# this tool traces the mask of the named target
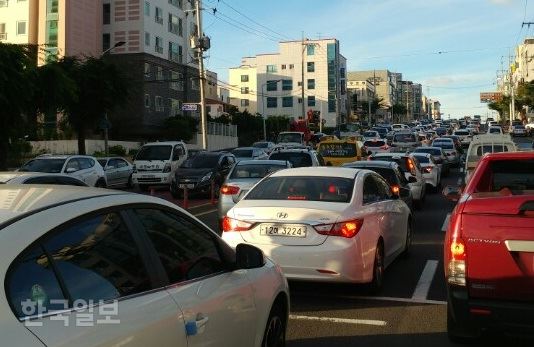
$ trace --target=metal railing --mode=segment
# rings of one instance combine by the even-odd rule
[[[207,127],[207,133],[210,135],[217,135],[233,137],[237,137],[237,125],[227,124],[218,123],[212,122],[208,122]],[[199,130],[199,135],[200,133],[200,128]]]

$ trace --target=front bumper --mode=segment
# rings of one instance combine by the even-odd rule
[[[132,174],[132,180],[133,184],[142,185],[148,185],[152,186],[163,185],[169,185],[171,181],[171,173],[151,172],[138,172]]]

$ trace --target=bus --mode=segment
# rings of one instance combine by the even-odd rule
[[[318,146],[317,150],[324,160],[327,166],[340,166],[346,163],[362,160],[363,154],[362,149],[363,145],[361,141],[349,140],[329,140],[325,141],[321,141]]]

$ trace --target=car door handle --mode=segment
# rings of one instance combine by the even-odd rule
[[[201,334],[204,330],[203,328],[205,327],[209,319],[208,317],[204,317],[201,313],[199,313],[196,320],[194,321],[190,321],[186,323],[186,332],[188,336],[195,336],[193,335]]]

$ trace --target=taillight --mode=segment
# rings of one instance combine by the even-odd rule
[[[234,195],[239,193],[240,189],[239,187],[235,186],[227,185],[223,185],[220,190],[220,193],[224,195]]]
[[[400,193],[400,187],[397,185],[392,185],[391,188],[392,192],[397,195],[401,194]]]
[[[424,170],[426,173],[431,173],[433,169],[432,167],[428,166],[429,167],[425,167]]]
[[[222,228],[224,232],[237,231],[247,231],[252,227],[253,223],[251,223],[234,219],[231,218],[227,216],[225,216],[222,221]]]
[[[447,249],[449,261],[447,265],[447,280],[449,284],[461,286],[466,286],[466,262],[467,254],[466,245],[460,235],[461,218],[458,216],[453,220],[451,220],[452,226],[451,234]]]
[[[169,163],[165,164],[165,165],[163,169],[163,173],[167,173],[171,172],[171,165],[172,164]]]
[[[333,224],[325,224],[314,226],[314,227],[319,234],[331,236],[337,236],[341,237],[350,238],[354,237],[360,230],[363,224],[363,219],[357,219],[355,220],[341,222]]]

